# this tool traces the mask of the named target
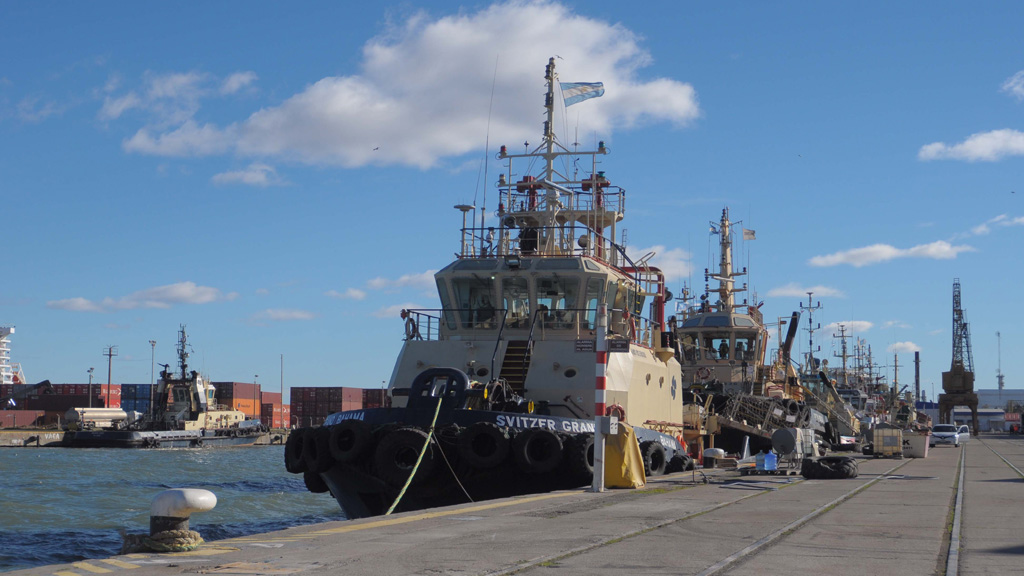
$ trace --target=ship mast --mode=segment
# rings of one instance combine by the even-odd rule
[[[812,300],[813,291],[807,292],[808,298],[808,304],[806,307],[800,303],[800,309],[808,311],[808,334],[809,346],[807,354],[807,370],[815,370],[813,353],[815,352],[813,341],[813,335],[816,330],[820,328],[820,322],[816,327],[813,322],[813,313],[822,308],[820,301],[814,306]]]
[[[187,351],[186,340],[187,339],[186,334],[185,325],[180,325],[178,346],[177,347],[179,359],[179,363],[181,374],[181,380],[183,381],[187,380],[187,360],[189,356]]]
[[[741,272],[733,272],[731,226],[728,214],[728,206],[722,210],[721,220],[718,224],[718,229],[720,248],[720,260],[719,269],[715,275],[710,275],[706,270],[706,280],[711,279],[718,280],[719,286],[715,291],[719,293],[718,312],[733,312],[735,307],[734,293],[746,291],[746,284],[741,288],[734,288],[735,278],[746,274],[746,268]],[[706,292],[711,290],[706,284]],[[713,230],[715,225],[713,221],[711,225]]]

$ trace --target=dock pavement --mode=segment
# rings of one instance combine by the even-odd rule
[[[798,476],[741,476],[736,470],[714,470],[679,473],[651,479],[645,489],[597,493],[577,490],[489,501],[367,519],[325,523],[206,543],[193,552],[170,554],[135,554],[8,572],[12,576],[152,576],[195,574],[411,575],[494,576],[504,575],[557,576],[641,574],[748,575],[772,574],[858,576],[877,574],[928,575],[1024,573],[1024,533],[1018,528],[1024,485],[1024,437],[993,435],[973,438],[961,447],[933,447],[925,459],[880,459],[858,455],[859,477],[846,480],[805,480]]]

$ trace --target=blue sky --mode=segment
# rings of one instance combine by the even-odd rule
[[[912,350],[922,351],[922,384],[929,397],[950,362],[952,281],[961,278],[979,388],[996,387],[997,331],[1002,333],[1002,368],[1008,388],[1021,388],[1022,308],[1012,300],[1024,281],[1020,255],[1024,223],[1024,53],[1020,39],[1021,3],[663,3],[637,7],[619,2],[525,2],[464,4],[388,1],[375,3],[4,3],[0,10],[0,209],[3,225],[0,325],[15,325],[11,354],[30,381],[85,382],[89,366],[105,373],[104,346],[118,345],[114,382],[149,382],[152,338],[157,362],[171,362],[178,324],[188,324],[197,366],[216,380],[252,381],[277,389],[284,354],[284,384],[374,387],[388,379],[403,337],[399,308],[437,308],[431,277],[458,250],[459,203],[495,206],[494,187],[480,185],[485,148],[539,141],[544,64],[556,54],[562,81],[604,81],[606,95],[572,107],[559,128],[565,142],[606,140],[613,152],[603,162],[611,182],[627,188],[627,244],[636,254],[655,249],[674,289],[703,283],[701,270],[713,262],[708,226],[725,207],[758,236],[741,253],[767,317],[787,316],[814,290],[823,352],[833,353],[832,324],[845,323],[870,344],[878,363],[890,366],[899,352],[900,383],[913,384]],[[486,168],[492,183],[502,167],[492,159]]]

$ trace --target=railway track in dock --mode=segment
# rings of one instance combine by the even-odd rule
[[[210,543],[193,552],[180,555],[139,554],[14,572],[19,576],[85,576],[97,573],[125,572],[137,576],[208,573],[261,574],[440,574],[452,576],[638,574],[747,575],[777,574],[854,575],[897,573],[901,575],[1017,574],[1024,557],[1024,544],[1016,529],[1024,483],[1024,437],[990,436],[971,439],[963,448],[937,447],[924,459],[889,460],[860,457],[860,477],[847,480],[807,480],[792,476],[744,476],[728,471],[709,471],[709,484],[702,483],[699,471],[656,478],[644,491],[570,491],[345,522],[326,523]]]

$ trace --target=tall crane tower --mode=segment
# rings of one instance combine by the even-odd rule
[[[972,413],[972,434],[977,435],[979,431],[978,410],[978,397],[974,390],[974,381],[973,360],[970,341],[970,332],[961,303],[961,292],[960,279],[955,278],[953,288],[953,345],[951,367],[949,371],[942,373],[942,385],[945,393],[939,395],[939,418],[941,423],[952,423],[952,410],[956,406],[968,406]]]

